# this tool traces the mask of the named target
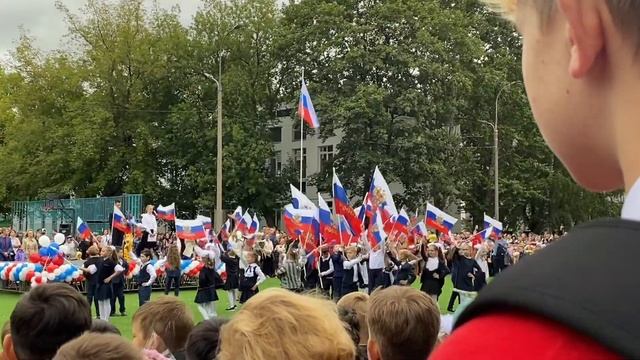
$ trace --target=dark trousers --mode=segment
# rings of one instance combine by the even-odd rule
[[[383,269],[368,269],[368,291],[370,295],[377,287],[384,286],[384,284]]]
[[[166,276],[165,281],[165,295],[168,295],[173,284],[174,287],[174,294],[176,297],[179,296],[180,286],[180,276]]]
[[[460,304],[460,296],[458,292],[454,291],[453,290],[448,304],[447,310],[449,311],[453,311],[453,308],[456,298],[458,298],[458,304]]]
[[[151,251],[153,252],[155,250],[156,242],[148,242],[149,234],[146,230],[143,234],[141,239],[136,249],[136,255],[139,257],[142,250],[147,249],[153,250]]]
[[[111,315],[114,315],[116,311],[116,300],[118,300],[120,306],[118,311],[121,313],[125,313],[126,309],[125,308],[124,285],[123,281],[112,283],[112,291],[113,289],[111,300]]]
[[[97,288],[97,284],[95,284],[87,282],[86,285],[87,296],[87,300],[90,306],[93,301],[95,308],[96,312],[96,316],[99,317],[100,315],[98,304],[98,300],[96,296]]]
[[[139,286],[138,294],[139,296],[139,306],[143,305],[150,300],[151,292],[151,286]]]
[[[342,288],[342,282],[343,278],[341,277],[337,277],[333,276],[333,282],[332,286],[333,290],[332,299],[337,301],[341,298],[342,294],[341,292]]]
[[[331,293],[333,281],[333,278],[329,277],[321,277],[320,286],[320,292],[325,296],[328,298],[331,298]]]

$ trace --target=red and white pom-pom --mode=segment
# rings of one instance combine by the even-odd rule
[[[38,274],[33,277],[31,281],[31,287],[35,287],[43,284],[47,282],[48,281],[46,276],[41,275],[46,273],[41,273],[43,274]]]

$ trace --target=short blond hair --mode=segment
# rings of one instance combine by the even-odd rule
[[[620,30],[629,35],[637,42],[640,37],[640,25],[637,19],[640,18],[640,1],[634,0],[606,0],[610,12],[616,25]],[[502,14],[508,19],[514,20],[517,8],[519,2],[533,1],[533,5],[540,14],[544,24],[553,15],[555,7],[556,0],[482,0],[493,9]]]
[[[355,313],[360,327],[360,342],[366,344],[369,337],[367,322],[367,318],[369,295],[361,292],[353,292],[342,297],[337,303],[338,308],[353,312]]]
[[[138,322],[140,330],[143,332],[142,337],[147,340],[155,333],[161,338],[168,349],[173,353],[183,350],[189,334],[194,326],[193,315],[184,302],[174,297],[164,296],[146,303],[135,312],[132,319],[133,323]]]
[[[273,288],[259,293],[251,298],[231,321],[221,328],[219,360],[251,359],[256,360],[289,359],[332,360],[353,360],[355,356],[355,346],[343,324],[338,317],[336,305],[327,300],[298,294],[282,289]],[[274,341],[274,334],[285,341]]]
[[[86,333],[85,334],[63,345],[54,356],[53,360],[83,360],[87,359],[96,360],[109,360],[113,359],[126,360],[142,360],[141,353],[133,347],[130,343],[120,336],[114,334]]]
[[[440,315],[437,303],[429,296],[422,292],[410,287],[400,286],[391,286],[391,287],[374,291],[370,297],[367,318],[370,339],[377,343],[382,360],[409,359],[427,359],[434,347],[439,333],[440,325]]]

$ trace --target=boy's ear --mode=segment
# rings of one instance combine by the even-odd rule
[[[593,0],[558,0],[559,7],[567,22],[567,34],[570,44],[570,58],[569,69],[570,75],[576,78],[582,78],[593,68],[598,56],[604,49],[604,30],[601,16],[602,6]]]
[[[4,353],[0,354],[0,359],[5,360],[17,360],[17,355],[16,357],[12,339],[12,338],[10,334],[8,334],[3,340],[2,344],[3,348],[3,352]]]

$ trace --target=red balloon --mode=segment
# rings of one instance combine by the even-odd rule
[[[35,272],[34,270],[30,270],[26,273],[25,277],[25,281],[27,282],[31,282],[32,278],[35,276]]]
[[[38,276],[35,276],[34,280],[36,284],[41,284],[42,282],[42,276],[40,275],[36,275]]]
[[[50,260],[48,256],[41,256],[40,258],[40,262],[43,266],[48,263],[49,263],[49,259]]]
[[[128,264],[129,268],[129,273],[132,273],[135,268],[136,264],[137,263],[131,262]]]
[[[41,259],[40,255],[37,253],[32,253],[29,257],[29,262],[32,263],[39,263]]]
[[[53,264],[59,266],[63,265],[64,263],[64,258],[61,256],[56,256],[52,261]]]
[[[53,273],[58,267],[58,265],[53,264],[49,264],[46,269],[48,273]]]

